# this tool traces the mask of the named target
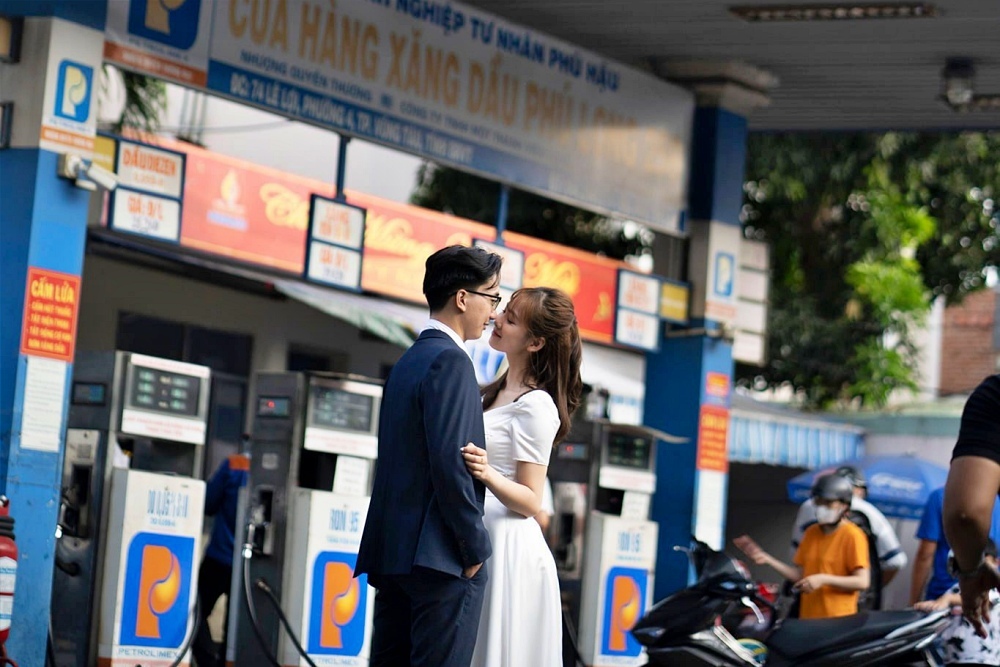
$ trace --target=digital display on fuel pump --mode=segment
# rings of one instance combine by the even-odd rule
[[[201,378],[140,366],[134,366],[131,386],[128,395],[129,406],[138,409],[176,415],[199,416],[199,396],[201,385]]]
[[[650,456],[652,448],[652,440],[647,438],[628,433],[611,431],[608,435],[606,461],[608,465],[639,469],[648,469],[650,462]]]
[[[355,393],[338,388],[314,386],[311,391],[312,404],[311,425],[336,429],[370,433],[373,429],[372,424],[375,402],[374,396]]]

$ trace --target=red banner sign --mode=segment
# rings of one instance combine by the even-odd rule
[[[182,245],[244,261],[301,274],[304,268],[306,239],[311,193],[332,196],[332,186],[321,182],[285,173],[191,147],[185,147],[188,153],[181,238]]]
[[[425,261],[430,254],[443,247],[457,244],[471,246],[474,237],[493,241],[496,230],[490,226],[414,206],[396,203],[360,193],[351,192],[347,194],[348,202],[367,209],[366,228],[362,272],[362,289],[425,305],[422,289]]]
[[[81,278],[77,276],[29,266],[26,291],[20,351],[24,354],[50,358],[68,362],[73,362],[79,305]]]
[[[613,343],[618,268],[625,267],[624,263],[538,239],[514,233],[505,233],[504,238],[508,246],[524,252],[525,256],[524,287],[542,286],[559,288],[568,293],[573,300],[582,337],[596,342]]]
[[[703,405],[700,410],[696,466],[698,470],[709,470],[723,472],[728,472],[728,441],[729,409],[712,405]]]
[[[331,185],[271,169],[176,142],[161,142],[167,147],[187,153],[181,245],[302,275],[304,267],[310,196],[314,193],[329,197],[334,193]],[[422,286],[425,259],[436,250],[451,244],[472,245],[473,238],[494,241],[495,227],[361,193],[347,192],[348,203],[367,209],[361,284],[364,290],[424,305]],[[525,253],[524,287],[543,286],[562,288],[573,298],[582,336],[588,340],[613,344],[618,269],[627,267],[624,263],[519,234],[507,233],[504,238],[507,246]]]

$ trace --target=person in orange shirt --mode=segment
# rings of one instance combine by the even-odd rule
[[[832,474],[818,477],[812,489],[812,497],[816,507],[817,524],[810,526],[804,534],[792,565],[780,561],[764,550],[746,535],[733,541],[755,563],[769,566],[794,583],[794,589],[801,593],[800,618],[827,618],[850,615],[858,612],[859,593],[870,585],[870,561],[867,537],[862,530],[843,518],[850,506],[853,490],[850,481],[838,475]]]

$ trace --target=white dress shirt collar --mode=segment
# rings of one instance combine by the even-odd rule
[[[438,320],[432,318],[427,321],[420,333],[430,329],[434,329],[445,333],[464,351],[469,354],[464,341],[452,328]]]

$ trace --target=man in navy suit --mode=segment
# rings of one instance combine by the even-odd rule
[[[433,253],[426,262],[423,289],[430,311],[430,321],[412,347],[397,362],[386,383],[381,406],[378,442],[378,460],[371,500],[354,574],[366,573],[376,592],[370,667],[469,667],[476,640],[487,574],[485,564],[492,547],[482,520],[485,488],[468,473],[460,449],[470,442],[485,447],[482,405],[473,365],[463,342],[479,338],[492,319],[499,301],[500,256],[478,248],[451,246]]]

